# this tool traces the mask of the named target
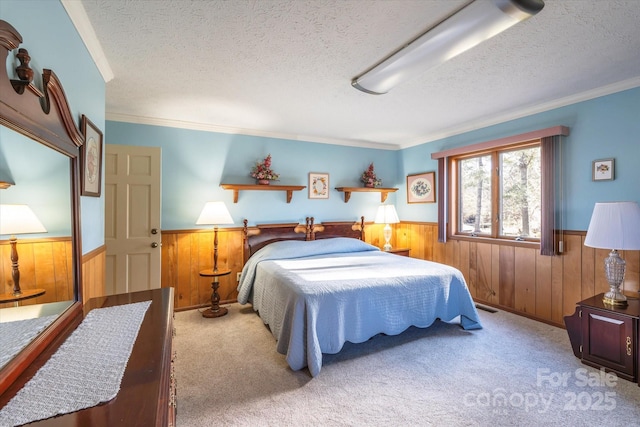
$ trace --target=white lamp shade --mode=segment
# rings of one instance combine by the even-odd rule
[[[596,203],[593,212],[585,240],[585,246],[604,249],[627,250],[640,250],[640,206],[635,202],[611,202],[609,203]]]
[[[197,225],[210,225],[233,224],[233,220],[224,202],[217,201],[219,202],[207,202],[204,207],[199,217],[196,222]]]
[[[394,205],[381,205],[378,209],[374,222],[378,224],[391,224],[400,222],[397,214]]]
[[[11,235],[33,233],[45,233],[47,231],[35,214],[27,205],[0,204],[0,234],[5,235]]]

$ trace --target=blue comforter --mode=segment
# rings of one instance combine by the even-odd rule
[[[459,270],[443,264],[390,254],[357,239],[335,238],[312,241],[284,241],[271,244],[256,252],[248,261],[243,270],[238,288],[238,301],[242,304],[251,303],[262,319],[270,328],[277,341],[277,351],[285,355],[289,365],[294,371],[307,367],[313,377],[321,371],[323,353],[333,354],[339,352],[346,341],[359,344],[380,333],[391,335],[399,334],[411,326],[428,327],[437,319],[459,322],[464,329],[481,329],[479,317],[463,276]]]

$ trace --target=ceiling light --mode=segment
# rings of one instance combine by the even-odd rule
[[[543,0],[476,0],[455,13],[361,75],[352,80],[352,86],[369,94],[384,94],[392,88],[424,71],[448,60],[509,28],[519,22],[526,20],[540,11],[544,6]]]

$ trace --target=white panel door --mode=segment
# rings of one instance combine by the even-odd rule
[[[152,289],[161,287],[161,235],[160,226],[161,152],[160,147],[143,147],[106,144],[105,159],[105,228],[106,256],[106,291],[108,295]]]

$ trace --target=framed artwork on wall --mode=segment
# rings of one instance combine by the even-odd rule
[[[309,191],[309,199],[329,199],[329,173],[319,173],[309,172],[309,181],[308,185]]]
[[[103,133],[83,114],[81,124],[82,132],[85,137],[85,143],[80,146],[81,180],[81,195],[85,196],[100,197],[101,191],[102,159]]]
[[[427,172],[423,173],[417,174],[407,176],[407,203],[435,203],[436,199],[435,192],[436,194],[435,181],[435,172]]]
[[[614,180],[614,158],[604,159],[594,160],[592,163],[592,181],[610,180]]]

